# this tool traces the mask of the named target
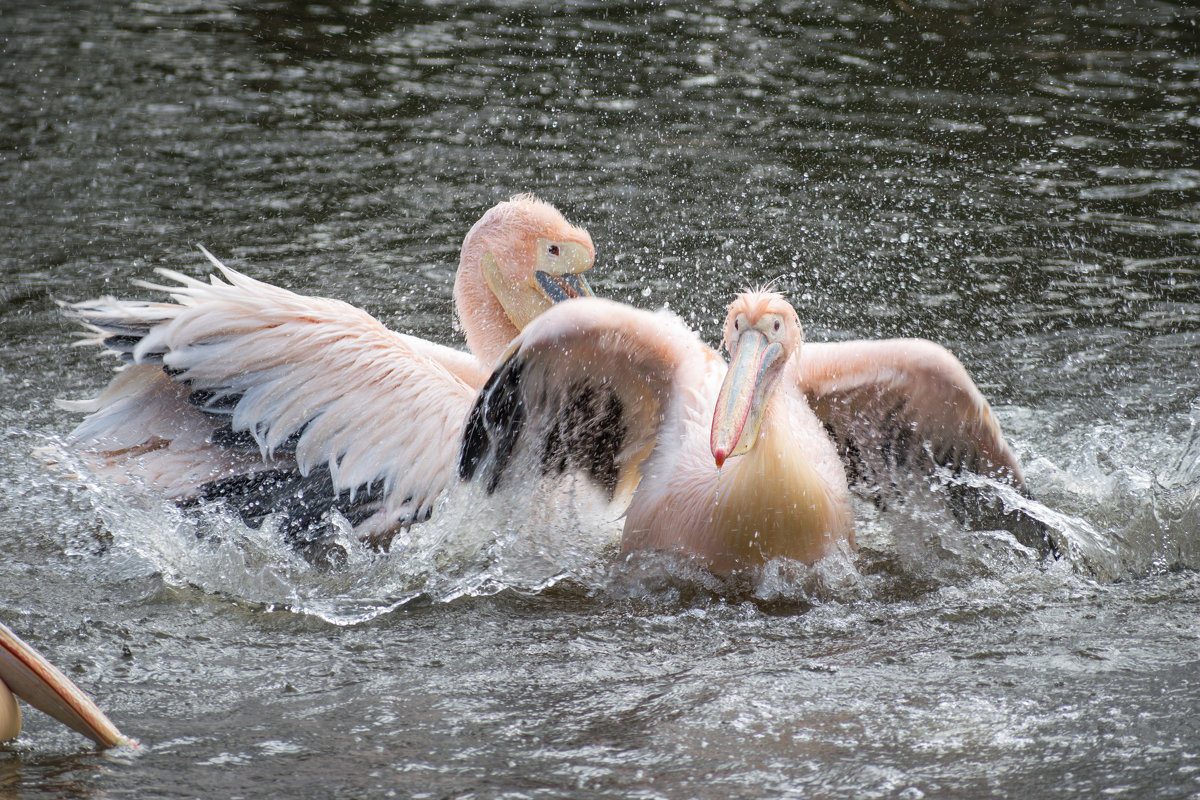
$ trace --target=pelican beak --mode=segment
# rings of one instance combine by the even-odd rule
[[[0,680],[0,743],[15,739],[21,731],[22,721],[20,709],[14,696],[5,684]]]
[[[593,266],[593,256],[583,245],[576,242],[555,243],[545,239],[537,239],[537,261],[533,277],[537,286],[547,298],[553,302],[560,302],[572,297],[595,296],[582,274]]]
[[[784,350],[780,342],[772,342],[759,330],[751,328],[740,335],[732,347],[730,366],[717,400],[711,432],[710,445],[717,468],[721,467],[728,457],[740,455],[750,450],[757,438],[770,394],[774,387],[784,363]]]
[[[0,690],[6,685],[13,693],[33,706],[106,748],[122,745],[136,746],[136,742],[123,735],[90,698],[37,651],[18,637],[6,626],[0,623]],[[18,710],[14,721],[10,715],[6,726],[5,691],[0,691],[0,738],[7,734],[12,738],[20,729],[20,718]]]
[[[595,295],[582,274],[594,264],[591,252],[581,244],[574,242],[552,242],[546,239],[537,239],[537,255],[533,272],[523,281],[515,282],[505,275],[495,256],[490,251],[483,255],[481,265],[484,276],[493,293],[500,302],[513,325],[520,330],[555,303],[576,297],[591,297]]]

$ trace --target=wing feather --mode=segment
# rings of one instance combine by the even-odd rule
[[[269,470],[295,470],[303,477],[327,470],[329,496],[371,497],[387,521],[401,523],[425,512],[453,478],[461,428],[484,372],[459,352],[389,330],[365,312],[340,301],[303,296],[241,275],[212,259],[221,274],[205,282],[162,269],[172,286],[142,285],[169,292],[174,304],[102,299],[69,306],[91,332],[84,341],[114,349],[128,364],[96,400],[68,405],[91,413],[70,436],[71,442],[97,455],[102,469],[131,471],[182,498],[211,494],[210,483]]]
[[[458,469],[462,480],[482,482],[490,493],[527,466],[544,473],[580,473],[613,496],[629,493],[638,483],[640,465],[669,427],[666,421],[678,417],[686,394],[676,387],[690,385],[688,374],[701,371],[713,355],[679,319],[667,312],[647,312],[599,298],[580,298],[557,304],[529,325],[515,341],[475,401],[469,417],[459,454]]]
[[[799,382],[812,407],[831,434],[845,463],[851,487],[881,505],[903,498],[904,484],[915,478],[932,478],[938,468],[976,473],[1025,491],[1023,473],[988,403],[959,360],[941,345],[920,338],[803,345]],[[998,499],[965,484],[952,486],[953,507],[962,519],[978,527],[1004,527],[1016,534],[1018,539],[1044,553],[1056,551],[1045,527],[1022,512],[1005,510]]]
[[[923,470],[939,466],[969,470],[1019,486],[1023,480],[1020,468],[987,402],[957,358],[941,346],[925,340],[905,339],[804,345],[801,356],[800,384],[814,409],[843,449],[853,445],[857,450],[855,471],[864,476],[880,474],[891,468]]]

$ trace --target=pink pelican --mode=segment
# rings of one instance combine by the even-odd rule
[[[1019,488],[1024,479],[987,403],[955,356],[927,340],[901,340],[804,346],[797,312],[777,293],[760,291],[740,294],[729,307],[723,336],[729,364],[669,312],[650,313],[598,298],[575,299],[547,311],[521,333],[478,397],[466,426],[459,461],[460,478],[481,482],[489,493],[529,468],[542,473],[576,472],[589,478],[626,506],[621,551],[660,549],[696,554],[718,572],[756,565],[780,556],[811,564],[840,547],[854,547],[850,484],[878,499],[892,491],[884,482],[931,474],[938,466],[970,470]]]
[[[89,697],[31,646],[15,635],[7,626],[0,624],[0,742],[14,740],[21,730],[22,718],[14,694],[44,712],[104,747],[123,745],[137,746],[135,742],[122,734]]]
[[[455,460],[461,429],[474,398],[496,360],[518,331],[556,302],[592,293],[582,275],[594,262],[594,246],[587,232],[568,223],[551,205],[522,194],[487,211],[464,237],[454,289],[457,313],[471,353],[390,331],[365,312],[337,300],[303,296],[253,279],[228,268],[204,251],[220,275],[203,282],[169,270],[158,270],[173,286],[139,285],[168,292],[175,302],[126,301],[106,298],[68,306],[92,331],[84,342],[115,350],[127,364],[96,399],[64,405],[91,413],[68,437],[92,469],[119,478],[132,475],[185,504],[224,497],[253,525],[276,510],[285,512],[285,534],[300,546],[315,540],[328,523],[328,509],[337,507],[365,540],[385,549],[396,531],[431,514],[433,502],[455,477]]]

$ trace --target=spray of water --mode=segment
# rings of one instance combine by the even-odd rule
[[[621,511],[583,480],[525,476],[490,496],[471,486],[460,486],[443,497],[431,520],[398,534],[387,553],[376,553],[359,542],[346,520],[335,519],[328,546],[344,556],[334,568],[307,560],[288,546],[274,523],[252,530],[220,505],[184,512],[146,486],[101,484],[90,478],[68,449],[53,441],[40,454],[53,462],[80,507],[69,512],[99,518],[110,539],[100,551],[86,538],[66,542],[67,549],[83,557],[105,559],[104,572],[115,580],[156,574],[169,585],[193,587],[238,602],[314,616],[336,625],[357,625],[417,601],[445,602],[508,591],[536,594],[565,581],[604,602],[624,602],[653,597],[666,604],[737,600],[796,607],[907,595],[976,581],[1073,580],[1110,582],[1162,570],[1198,567],[1200,558],[1200,426],[1194,425],[1173,458],[1157,473],[1123,465],[1104,472],[1093,460],[1060,467],[1041,457],[1028,465],[1028,482],[1039,489],[1039,501],[974,475],[950,476],[885,513],[861,503],[857,507],[859,552],[841,551],[812,566],[780,560],[735,576],[716,576],[695,559],[682,553],[618,554]],[[1018,510],[1044,525],[1059,548],[1059,561],[1045,561],[1005,530],[966,530],[946,509],[944,488],[954,482],[998,495],[1006,511]]]

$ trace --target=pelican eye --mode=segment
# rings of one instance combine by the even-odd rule
[[[739,324],[739,320],[735,319],[735,323],[734,324],[735,330],[739,330],[740,326]]]
[[[781,324],[779,320],[777,318],[774,323],[774,330],[776,331],[780,330]]]
[[[558,256],[560,252],[558,245],[550,245],[548,249],[548,253],[553,256]]]

